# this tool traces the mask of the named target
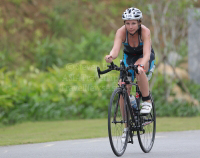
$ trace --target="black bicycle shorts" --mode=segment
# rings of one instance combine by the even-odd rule
[[[131,57],[124,53],[124,57],[123,60],[126,67],[128,67],[128,65],[135,64],[136,62],[139,58],[143,58],[143,54],[141,55],[131,56]],[[154,66],[155,62],[155,54],[153,50],[151,52],[149,63],[149,68],[148,73],[153,66]],[[134,70],[129,70],[129,71],[132,75],[132,81],[134,81]],[[121,79],[121,75],[120,73],[120,77]]]

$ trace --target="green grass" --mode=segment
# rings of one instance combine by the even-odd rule
[[[11,126],[0,126],[0,146],[7,145],[13,145],[20,144],[35,143],[55,141],[63,140],[80,139],[89,138],[106,137],[108,136],[107,127],[107,119],[96,119],[92,120],[77,120],[63,121],[41,122],[29,122],[18,124]],[[163,118],[157,118],[157,132],[177,131],[190,130],[200,130],[200,117],[187,117],[180,118],[182,117],[170,118],[165,117]]]

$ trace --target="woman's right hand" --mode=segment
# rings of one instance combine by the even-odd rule
[[[113,59],[111,55],[106,55],[104,59],[105,59],[107,63],[111,63]]]

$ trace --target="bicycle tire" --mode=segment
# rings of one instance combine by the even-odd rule
[[[128,141],[128,137],[129,133],[127,129],[126,134],[125,142],[123,144],[122,140],[122,136],[124,129],[124,127],[128,127],[129,123],[127,112],[127,106],[124,106],[124,111],[121,108],[120,110],[120,106],[119,102],[120,96],[124,96],[123,95],[122,89],[118,87],[119,88],[116,88],[112,94],[110,101],[110,103],[108,109],[108,132],[110,144],[113,151],[116,156],[121,156],[125,152],[127,145]],[[124,105],[126,104],[126,100],[124,98]],[[124,113],[124,115],[122,115],[122,113],[123,111]],[[122,117],[125,116],[124,118]]]
[[[147,153],[150,152],[153,146],[155,140],[156,126],[156,113],[155,106],[151,93],[150,94],[152,105],[152,109],[150,113],[150,114],[144,116],[140,116],[140,118],[143,122],[142,123],[143,131],[137,131],[138,138],[140,146],[143,152]]]

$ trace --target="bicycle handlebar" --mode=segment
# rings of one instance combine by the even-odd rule
[[[106,69],[108,70],[101,71],[99,67],[97,67],[97,70],[99,78],[100,78],[100,74],[104,74],[110,72],[112,70],[110,69]]]
[[[133,70],[138,74],[138,65],[130,65],[127,67],[126,68],[123,62],[124,61],[121,61],[120,66],[121,67],[119,67],[112,62],[111,61],[110,65],[107,65],[109,68],[103,71],[102,72],[98,66],[97,69],[97,70],[99,78],[100,78],[100,75],[103,74],[107,73],[113,70],[127,72],[128,74],[128,70],[132,69]]]

